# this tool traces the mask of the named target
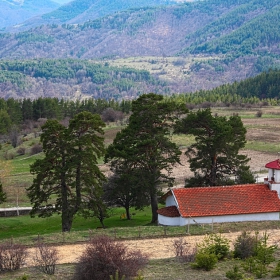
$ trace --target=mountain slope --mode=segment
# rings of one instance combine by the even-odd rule
[[[151,7],[132,9],[128,11],[121,11],[105,17],[92,20],[79,24],[55,24],[37,27],[24,32],[0,34],[0,58],[4,60],[25,59],[35,59],[39,62],[42,58],[63,59],[71,58],[93,60],[101,59],[110,64],[148,69],[160,83],[168,82],[168,88],[158,90],[167,93],[188,92],[203,89],[210,89],[222,84],[229,83],[242,80],[272,68],[280,68],[279,36],[280,32],[280,0],[265,1],[261,0],[209,0],[162,7]],[[122,58],[134,57],[129,62]],[[123,91],[120,95],[127,96],[127,91]],[[84,12],[90,9],[84,7]],[[171,56],[178,56],[172,60]],[[175,67],[178,71],[174,72]]]
[[[110,0],[112,1],[104,0],[75,0],[62,6],[55,10],[37,17],[26,20],[23,24],[16,28],[11,29],[12,32],[17,32],[22,30],[26,30],[37,26],[49,24],[60,24],[67,23],[65,24],[74,23],[72,24],[82,23],[112,14],[116,12],[123,11],[134,8],[146,7],[163,6],[167,6],[178,3],[174,0]]]
[[[188,3],[170,7],[142,8],[121,12],[102,18],[76,25],[69,24],[44,26],[37,27],[29,31],[13,34],[3,34],[0,39],[0,58],[31,58],[38,57],[61,58],[73,57],[84,58],[94,58],[108,56],[135,56],[156,55],[156,56],[181,54],[185,55],[192,54],[213,54],[234,55],[238,57],[250,54],[256,54],[262,50],[272,53],[279,54],[278,44],[280,35],[280,7],[279,0],[270,0],[269,5],[261,0],[241,1],[226,0],[212,0],[203,2]],[[84,6],[80,6],[79,12],[75,11],[74,14],[81,14],[82,9],[89,11],[90,1]]]
[[[49,0],[0,0],[0,28],[4,28],[10,26],[18,24],[32,17],[50,12],[56,9],[60,6],[59,4]]]

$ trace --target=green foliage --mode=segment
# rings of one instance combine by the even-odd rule
[[[1,181],[0,183],[0,204],[6,201],[7,197],[6,193],[3,191],[3,187]]]
[[[268,237],[267,233],[263,233],[265,234],[260,238],[255,240],[257,240],[257,241],[254,247],[254,251],[253,255],[247,258],[242,265],[245,271],[252,273],[256,275],[256,277],[261,278],[268,274],[268,267],[275,259],[274,255],[276,251],[277,247],[276,245],[270,245],[270,247],[267,243]],[[246,234],[242,238],[246,238]],[[256,233],[256,237],[257,239],[257,235]]]
[[[221,236],[221,234],[209,234],[211,235],[206,235],[203,241],[203,242],[198,245],[198,251],[210,254],[212,254],[216,255],[217,259],[220,260],[226,258],[229,254],[229,250],[230,248],[228,239]]]
[[[240,271],[238,266],[236,265],[234,265],[233,269],[226,272],[226,277],[231,280],[239,280],[243,279],[243,275]]]
[[[191,264],[193,268],[202,268],[208,271],[209,270],[213,269],[218,261],[228,256],[229,252],[229,240],[225,238],[222,237],[221,234],[211,234],[206,236],[205,236],[204,240],[199,244],[197,246],[197,253],[195,257],[195,262]]]
[[[99,115],[93,115],[88,112],[82,112],[71,119],[68,128],[63,126],[56,120],[48,120],[42,127],[43,132],[41,138],[45,158],[36,160],[31,166],[31,173],[35,175],[32,185],[27,189],[29,197],[33,206],[31,216],[37,214],[41,217],[50,217],[53,213],[61,211],[62,217],[62,231],[70,231],[74,215],[81,209],[89,209],[95,213],[100,213],[101,197],[102,192],[101,185],[105,178],[104,174],[100,171],[97,165],[98,158],[102,157],[105,151],[104,144],[104,140],[102,136],[104,124]]]
[[[217,264],[218,260],[217,256],[215,254],[201,251],[200,251],[196,254],[195,258],[195,262],[193,263],[191,263],[192,268],[200,269],[200,268],[205,270],[208,271],[212,270],[215,266]]]
[[[1,110],[0,111],[0,134],[7,134],[10,128],[11,128],[12,122],[10,117],[7,111]]]
[[[278,261],[276,266],[274,270],[272,272],[272,277],[280,277],[280,261]]]
[[[125,275],[121,276],[123,277],[119,276],[119,274],[118,269],[113,277],[113,275],[110,275],[110,280],[125,280]]]
[[[116,171],[117,177],[124,179],[128,182],[134,181],[138,177],[137,189],[140,194],[150,197],[150,201],[152,208],[152,223],[157,222],[157,217],[158,201],[157,203],[158,192],[163,185],[172,186],[174,178],[170,176],[173,166],[179,162],[181,153],[178,147],[170,139],[170,131],[179,115],[186,111],[185,107],[172,102],[164,102],[163,96],[151,93],[141,95],[138,99],[132,102],[132,114],[129,119],[129,125],[117,134],[113,143],[108,147],[105,161],[110,161],[111,169]],[[126,184],[124,191],[129,192],[130,186]],[[145,200],[141,199],[142,207]],[[122,174],[127,174],[125,178]]]
[[[277,246],[275,245],[270,245],[270,247],[267,243],[268,237],[267,233],[264,233],[264,234],[257,243],[255,255],[255,257],[259,263],[260,263],[266,266],[273,262],[275,259],[274,255],[277,248]]]
[[[21,280],[28,280],[29,278],[29,276],[25,274],[21,277]]]
[[[225,14],[227,15],[221,17],[186,37],[191,43],[194,38],[199,38],[187,49],[194,53],[202,52],[219,53],[232,53],[235,57],[258,52],[257,47],[265,45],[270,45],[279,41],[278,35],[275,34],[279,28],[279,24],[275,24],[279,19],[279,6],[277,1],[271,1],[269,4],[260,0],[256,1],[249,1]],[[267,12],[257,16],[251,20],[247,21],[246,15],[256,11],[261,8]],[[229,32],[229,25],[236,30],[234,32]],[[208,40],[210,33],[213,39],[212,40]]]
[[[175,132],[180,133],[190,134],[195,136],[195,143],[189,146],[185,153],[190,164],[190,168],[194,175],[191,179],[186,179],[186,186],[190,187],[199,185],[204,186],[232,185],[235,182],[230,179],[230,176],[236,176],[240,183],[251,183],[255,181],[253,176],[249,176],[250,172],[247,164],[249,160],[247,156],[238,154],[240,149],[244,148],[246,141],[246,130],[239,116],[232,116],[228,118],[220,116],[213,116],[210,109],[206,109],[190,113],[183,119],[178,122],[176,127]]]

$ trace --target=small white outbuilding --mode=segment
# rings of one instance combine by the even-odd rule
[[[173,189],[166,193],[163,197],[165,201],[165,207],[158,210],[158,220],[160,225],[179,226],[183,226],[189,224],[200,224],[230,222],[257,221],[280,220],[280,160],[276,160],[265,165],[268,169],[268,178],[265,179],[263,184],[249,184],[229,186],[181,188]]]

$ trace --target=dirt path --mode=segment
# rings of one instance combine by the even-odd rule
[[[159,259],[166,258],[175,257],[175,253],[173,245],[173,241],[180,238],[173,238],[151,239],[134,240],[126,241],[119,241],[124,243],[128,248],[134,250],[139,250],[144,253],[148,255],[150,259]],[[64,245],[56,247],[59,253],[59,263],[75,263],[84,251],[86,244],[76,244],[72,245]],[[267,231],[269,236],[268,243],[271,244],[280,245],[280,230],[271,230]],[[194,248],[197,243],[199,243],[203,240],[204,236],[187,236],[183,238],[183,239]],[[228,238],[231,242],[234,241],[241,232],[237,232],[233,233],[225,233],[221,236]],[[30,257],[27,261],[26,266],[32,266],[31,256],[34,255],[34,248],[27,249]],[[261,237],[265,231],[259,233]]]

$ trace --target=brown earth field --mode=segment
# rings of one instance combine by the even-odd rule
[[[178,237],[169,237],[167,238],[141,239],[137,240],[117,241],[119,242],[123,242],[129,250],[139,250],[143,253],[147,255],[150,259],[160,259],[171,258],[176,257],[175,252],[174,245],[174,240],[178,240]],[[72,245],[66,245],[56,246],[59,256],[59,264],[70,263],[76,263],[86,248],[86,244],[76,244]],[[268,245],[277,245],[279,248],[280,242],[280,229],[271,229],[273,230],[261,231],[258,233],[261,238],[265,232],[269,236]],[[197,244],[202,242],[205,236],[201,235],[197,235],[193,236],[189,236],[181,237],[188,245],[190,248],[194,248]],[[233,249],[232,244],[241,233],[242,232],[231,232],[227,233],[222,233],[221,235],[226,238],[230,240],[231,249]],[[30,248],[28,253],[31,257],[35,253],[34,248]],[[32,259],[27,259],[26,266],[32,266]]]

